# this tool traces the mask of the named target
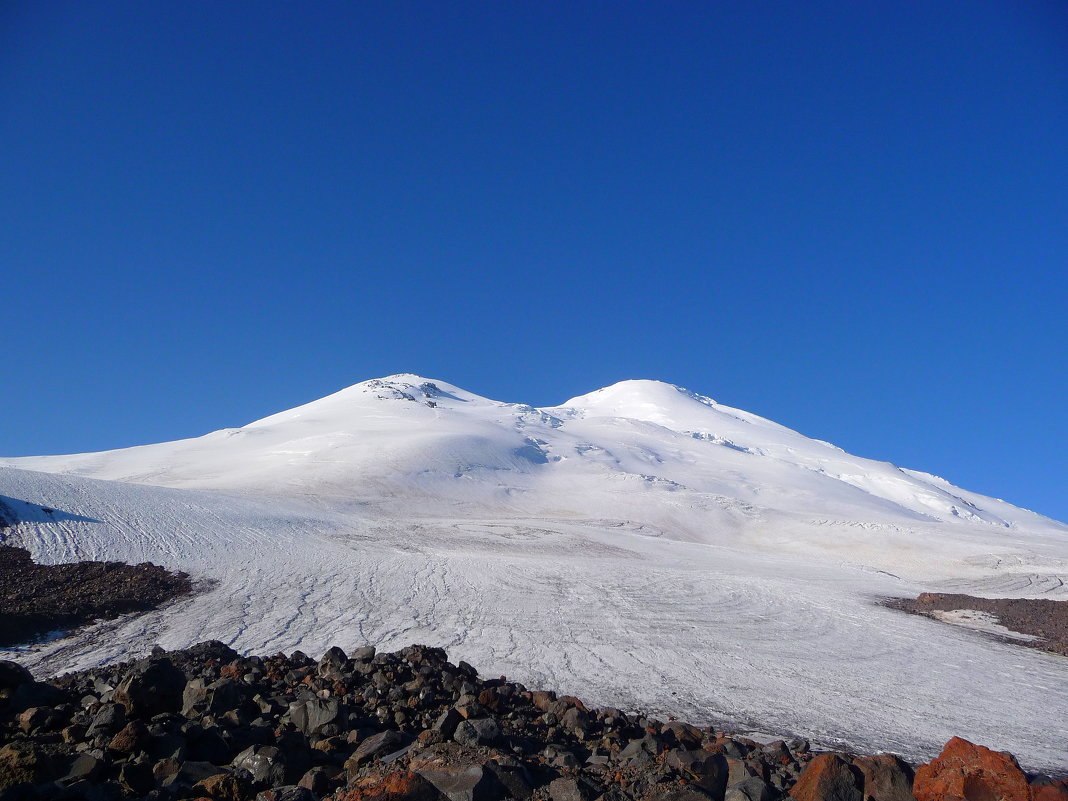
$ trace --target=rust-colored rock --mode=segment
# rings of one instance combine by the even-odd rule
[[[1033,801],[1068,801],[1068,778],[1048,783],[1032,785],[1031,788],[1033,796]]]
[[[539,690],[533,692],[531,700],[534,706],[543,712],[548,712],[551,704],[556,701],[556,696],[554,692],[550,691],[543,691]]]
[[[855,769],[836,754],[821,754],[813,759],[805,768],[794,787],[790,791],[790,797],[799,801],[864,801],[860,786],[859,771],[854,773]]]
[[[221,773],[203,779],[194,786],[194,792],[198,792],[214,801],[243,801],[249,793],[250,788],[235,775],[228,773]]]
[[[360,779],[354,784],[336,795],[337,801],[440,801],[444,798],[432,784],[417,774],[400,770],[385,773],[377,771]]]
[[[864,801],[915,801],[912,791],[913,772],[910,766],[899,758],[891,754],[881,754],[874,756],[854,758],[853,765],[861,772],[863,779],[862,792]]]
[[[1026,776],[1010,754],[995,751],[954,736],[947,744],[938,758],[916,770],[912,791],[917,801],[1033,801],[1034,797]]]
[[[483,706],[495,713],[500,713],[502,709],[502,704],[501,699],[495,688],[487,688],[479,693],[478,698],[478,702]]]
[[[138,719],[129,723],[112,738],[108,745],[109,750],[120,754],[131,755],[146,749],[151,742],[151,735],[145,724]]]

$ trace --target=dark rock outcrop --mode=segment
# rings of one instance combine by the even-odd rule
[[[31,642],[54,631],[68,631],[100,619],[111,619],[124,614],[147,611],[169,600],[190,593],[192,585],[185,573],[175,573],[153,564],[128,565],[123,563],[89,561],[57,565],[36,565],[27,550],[2,544],[0,548],[0,573],[4,578],[4,592],[0,594],[0,648]]]

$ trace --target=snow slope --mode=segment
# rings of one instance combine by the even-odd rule
[[[21,662],[53,672],[118,658],[158,642],[171,648],[214,637],[250,653],[300,648],[315,655],[331,644],[401,646],[416,641],[447,647],[450,655],[527,683],[571,691],[597,703],[648,708],[694,720],[724,721],[918,757],[929,754],[954,733],[1012,752],[1031,767],[1068,769],[1068,661],[878,606],[873,599],[927,590],[1068,599],[1068,526],[963,489],[933,476],[854,456],[746,412],[658,381],[625,381],[548,409],[493,401],[441,381],[400,374],[367,382],[257,422],[188,440],[99,453],[0,460],[0,496],[24,522],[11,529],[43,562],[93,557],[155,562],[188,570],[204,583],[203,594],[148,616],[96,626],[80,636],[16,655]]]

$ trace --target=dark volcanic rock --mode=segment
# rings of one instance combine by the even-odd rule
[[[899,758],[889,753],[866,757],[859,757],[853,760],[853,765],[861,772],[863,779],[863,791],[864,801],[914,801],[912,790],[914,774],[912,768]]]
[[[74,629],[98,619],[110,619],[124,614],[149,610],[173,598],[190,593],[191,587],[189,577],[183,573],[174,573],[152,564],[129,565],[112,562],[83,562],[59,565],[35,565],[26,549],[0,545],[0,573],[4,578],[4,592],[0,594],[0,648],[32,641],[50,632]]]
[[[888,607],[931,617],[938,611],[975,610],[987,613],[996,617],[1000,624],[1012,631],[1037,637],[1037,640],[1008,640],[1013,643],[1068,656],[1068,601],[1047,599],[983,598],[962,594],[922,593],[915,600],[905,599],[891,599],[885,602]]]

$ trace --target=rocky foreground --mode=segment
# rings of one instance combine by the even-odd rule
[[[334,647],[317,662],[302,653],[244,658],[221,643],[212,642],[130,663],[99,668],[40,682],[15,663],[0,661],[0,801],[28,799],[212,799],[216,801],[476,801],[511,798],[523,801],[578,801],[650,799],[657,801],[774,801],[787,798],[808,801],[1068,801],[1068,781],[1024,774],[1012,757],[954,738],[938,759],[916,768],[891,755],[815,754],[804,740],[764,744],[671,720],[665,722],[613,709],[589,709],[578,699],[528,689],[504,678],[482,679],[469,664],[450,665],[441,649],[415,645],[390,655],[366,646],[349,655]]]

